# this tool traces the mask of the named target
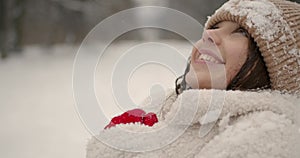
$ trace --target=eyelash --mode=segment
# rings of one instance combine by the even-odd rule
[[[211,30],[216,29],[220,28],[216,25],[215,25],[210,28],[208,29],[213,29]]]
[[[249,35],[247,31],[246,29],[245,31],[245,29],[241,27],[237,29],[233,32],[236,33],[242,33],[245,37],[249,37]]]
[[[240,27],[234,31],[232,32],[235,33],[242,33],[245,37],[249,37],[249,32],[248,34],[247,30],[243,29],[245,28]],[[215,30],[213,29],[218,29],[220,28],[216,25],[215,25],[210,28],[209,29]]]

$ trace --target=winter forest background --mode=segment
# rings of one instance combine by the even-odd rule
[[[68,157],[77,158],[85,157],[85,146],[91,135],[84,126],[76,110],[72,89],[72,73],[73,63],[80,44],[88,33],[99,23],[104,19],[122,10],[139,6],[162,6],[176,9],[193,17],[203,25],[206,19],[212,12],[227,0],[0,0],[0,123],[1,127],[0,134],[0,157],[7,158],[33,158],[37,157],[50,158]],[[140,43],[150,41],[162,41],[181,51],[186,55],[190,54],[191,46],[183,38],[176,34],[163,30],[146,28],[131,31],[121,36],[108,48],[103,67],[99,73],[104,76],[110,73],[109,68],[114,60],[123,54],[122,52]],[[174,77],[164,77],[170,73],[164,70],[160,71],[153,65],[136,72],[147,78],[140,82],[136,82],[133,87],[132,96],[140,101],[143,96],[140,90],[146,89],[145,83],[157,82],[158,78],[169,87],[173,86]],[[103,90],[107,83],[99,79],[98,88]],[[99,96],[109,97],[106,92],[99,92]],[[154,71],[159,74],[154,76],[148,71]],[[150,48],[149,51],[157,51]],[[107,100],[105,103],[110,104]]]
[[[119,11],[137,6],[150,5],[163,6],[172,8],[188,14],[197,20],[203,25],[207,16],[213,13],[213,11],[227,0],[154,0],[149,1],[135,0],[126,0],[120,1],[112,0],[0,0],[0,48],[1,56],[4,57],[11,51],[20,51],[24,46],[29,45],[36,44],[44,46],[50,46],[59,43],[80,43],[91,29],[102,20],[110,16]],[[146,39],[138,30],[133,33],[126,35],[125,39]],[[159,34],[159,38],[174,38],[175,35],[161,31]],[[300,0],[292,0],[290,1],[300,2]]]
[[[203,23],[205,20],[207,15],[211,14],[213,10],[219,6],[225,0],[218,1],[200,0],[202,1],[190,0],[185,1],[175,0],[163,0],[165,1],[153,0],[150,1],[134,0],[114,1],[108,0],[0,0],[0,28],[1,34],[0,45],[2,57],[11,51],[19,51],[23,46],[27,45],[38,44],[44,46],[50,46],[59,43],[80,43],[89,31],[102,20],[119,11],[130,8],[143,5],[155,5],[173,8],[188,14]],[[126,39],[142,39],[141,34],[137,32],[127,36]],[[172,35],[161,35],[166,38]]]

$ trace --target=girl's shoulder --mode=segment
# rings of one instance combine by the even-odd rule
[[[271,111],[261,111],[259,112],[253,112],[246,115],[240,117],[236,120],[230,124],[213,139],[205,146],[199,154],[200,157],[240,157],[240,155],[244,155],[246,157],[298,157],[295,155],[299,155],[298,149],[300,145],[300,134],[297,126],[293,122],[283,115],[277,114]]]
[[[172,104],[167,104],[162,106],[162,111],[164,111],[166,117],[170,119],[176,115],[177,115],[180,110],[184,111],[186,115],[194,115],[193,123],[199,122],[203,124],[206,123],[213,122],[226,116],[234,117],[237,116],[246,115],[252,112],[266,111],[270,111],[280,115],[282,114],[286,116],[291,120],[292,120],[298,123],[300,119],[298,115],[300,111],[300,105],[299,107],[300,99],[296,96],[286,94],[282,94],[278,92],[272,91],[261,91],[257,92],[241,91],[210,90],[209,90],[187,90],[178,96]]]

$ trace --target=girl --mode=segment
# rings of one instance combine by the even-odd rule
[[[300,138],[299,109],[300,81],[300,4],[282,0],[230,0],[219,9],[210,17],[205,26],[205,30],[201,39],[195,46],[190,57],[184,74],[177,79],[175,91],[169,95],[163,103],[153,102],[145,102],[145,109],[155,112],[158,116],[158,122],[151,127],[138,124],[121,124],[102,131],[98,138],[94,138],[88,143],[87,152],[87,158],[104,157],[197,157],[203,158],[212,157],[226,158],[245,157],[299,157]],[[120,127],[135,134],[124,136]],[[160,132],[167,128],[167,132]],[[145,135],[138,135],[139,131]]]

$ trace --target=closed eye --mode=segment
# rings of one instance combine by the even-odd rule
[[[245,29],[241,27],[240,27],[233,32],[234,33],[239,33],[248,38],[249,36],[249,34],[246,29]]]
[[[216,25],[213,25],[213,26],[208,29],[210,29],[214,30],[215,29],[219,29],[219,27],[216,23]]]

